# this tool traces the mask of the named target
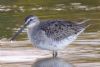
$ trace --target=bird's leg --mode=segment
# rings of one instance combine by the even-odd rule
[[[53,51],[53,56],[54,58],[57,57],[57,51]]]

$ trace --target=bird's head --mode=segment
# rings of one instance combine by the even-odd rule
[[[37,16],[30,15],[25,18],[25,22],[19,30],[15,33],[13,37],[12,36],[10,40],[14,40],[24,29],[26,27],[33,27],[38,24],[39,24],[40,21],[39,20]]]
[[[32,27],[30,26],[36,25],[40,22],[37,16],[29,15],[31,16],[27,16],[25,19],[25,25],[28,27]]]

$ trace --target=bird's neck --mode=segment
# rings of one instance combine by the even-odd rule
[[[32,35],[34,30],[36,30],[37,29],[40,22],[37,23],[33,23],[27,26],[27,33],[30,40],[32,40],[32,36],[31,35]],[[35,33],[35,32],[34,32]]]

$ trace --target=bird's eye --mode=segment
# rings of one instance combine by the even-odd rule
[[[30,19],[31,22],[33,19]]]

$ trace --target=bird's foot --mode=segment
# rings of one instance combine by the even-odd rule
[[[55,51],[53,51],[53,58],[57,57],[58,53]]]

